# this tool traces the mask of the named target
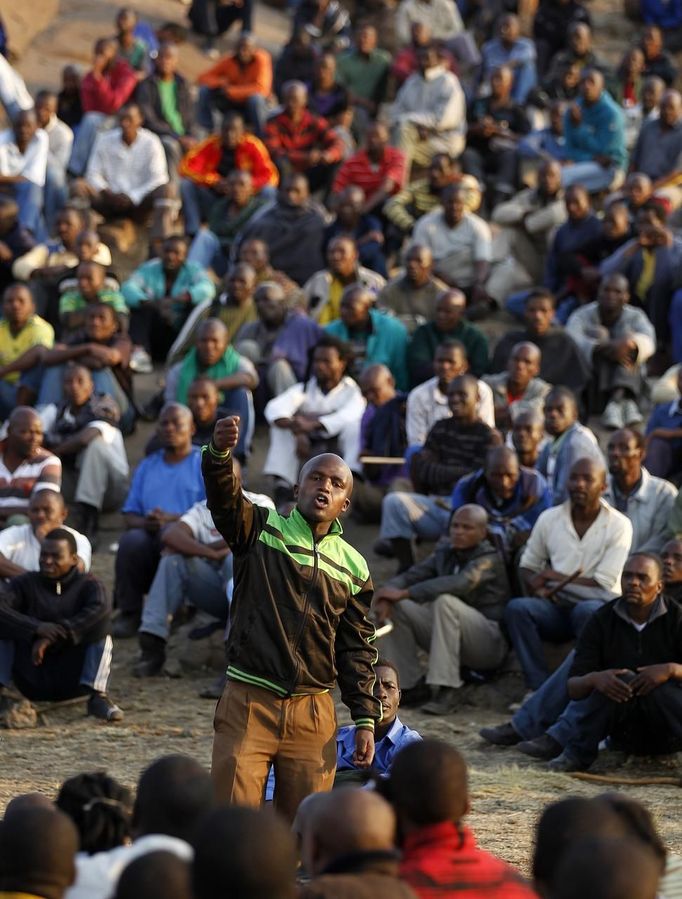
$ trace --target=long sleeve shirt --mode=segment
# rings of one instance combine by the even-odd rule
[[[569,472],[574,462],[584,457],[592,459],[604,465],[604,460],[598,445],[596,438],[590,429],[576,422],[558,437],[546,443],[541,451],[536,467],[546,477],[551,489],[555,505],[564,502],[568,496],[567,489]]]
[[[308,153],[314,149],[321,151],[323,163],[329,165],[340,162],[344,152],[344,145],[340,138],[325,119],[314,115],[306,110],[298,123],[294,123],[290,116],[285,111],[267,121],[265,135],[265,144],[273,159],[287,160],[295,171],[305,172],[308,166]]]
[[[638,353],[636,362],[639,367],[652,356],[656,348],[656,337],[654,327],[644,312],[636,307],[625,305],[617,321],[607,328],[611,339],[631,338],[636,342]],[[565,330],[573,339],[581,351],[588,366],[592,365],[593,352],[600,342],[594,335],[596,329],[603,327],[599,313],[598,301],[594,301],[575,310],[568,319]]]
[[[453,38],[464,30],[464,25],[456,4],[448,0],[431,0],[427,2],[420,0],[402,0],[395,14],[396,20],[396,31],[398,39],[401,45],[409,44],[411,40],[411,26],[417,22],[427,24],[433,41],[447,41]]]
[[[155,189],[168,183],[169,178],[165,153],[159,137],[143,128],[139,130],[136,138],[130,146],[123,141],[120,127],[100,134],[96,139],[86,172],[86,182],[97,191],[107,190],[127,195],[134,205],[139,205],[143,199]]]
[[[443,66],[439,66],[422,75],[419,71],[410,76],[399,91],[392,108],[392,119],[398,123],[402,120],[434,130],[441,135],[465,134],[466,130],[466,104],[464,94],[458,78]]]
[[[257,49],[251,62],[244,66],[240,63],[235,54],[228,55],[219,60],[215,65],[200,75],[197,80],[199,84],[214,89],[221,89],[227,98],[236,103],[243,104],[250,96],[259,95],[265,98],[269,97],[272,90],[273,72],[271,55],[263,49]]]
[[[574,162],[591,161],[598,156],[608,156],[612,165],[624,169],[627,159],[625,144],[625,130],[622,110],[605,90],[594,104],[587,106],[580,97],[577,101],[582,113],[582,119],[579,125],[572,124],[569,111],[565,113],[564,127],[566,142],[566,158]]]
[[[416,491],[427,494],[448,495],[457,481],[477,468],[489,448],[495,443],[496,437],[492,428],[480,421],[464,424],[450,418],[437,421],[427,436],[424,446],[411,457],[411,475]]]
[[[609,475],[604,498],[609,504],[628,517],[632,525],[633,533],[631,551],[636,552],[647,552],[660,553],[665,542],[674,535],[670,527],[670,518],[678,492],[676,487],[666,480],[650,475],[646,469],[642,468],[640,482],[630,494],[626,495],[621,494],[612,476]]]
[[[211,136],[190,149],[180,161],[179,174],[201,186],[211,187],[223,178],[219,170],[223,152],[219,136]],[[250,172],[254,191],[258,192],[265,186],[278,186],[279,175],[267,149],[261,140],[254,135],[244,134],[234,152],[234,165],[236,169]]]
[[[436,422],[451,417],[447,397],[438,387],[438,378],[434,377],[411,390],[407,398],[406,427],[408,446],[423,445],[430,430]],[[476,409],[478,418],[490,427],[494,427],[494,407],[492,390],[484,381],[478,380],[479,398]]]
[[[158,300],[166,296],[176,297],[188,292],[193,305],[206,300],[213,300],[216,291],[214,282],[199,263],[185,262],[178,271],[168,291],[166,277],[161,260],[157,258],[144,263],[121,285],[121,291],[129,308],[134,308],[145,302]]]
[[[81,101],[83,112],[99,112],[109,115],[114,115],[126,102],[130,98],[138,83],[135,73],[128,63],[122,59],[117,59],[112,64],[102,75],[95,75],[92,71],[87,73],[84,77],[81,84]]]
[[[278,419],[291,417],[298,413],[317,416],[322,427],[329,436],[336,436],[351,423],[360,421],[365,409],[365,402],[358,386],[350,377],[344,376],[336,387],[325,393],[321,390],[314,377],[303,383],[297,383],[278,396],[270,400],[264,410],[265,419],[271,426]]]

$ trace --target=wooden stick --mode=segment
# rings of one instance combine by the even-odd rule
[[[579,566],[575,571],[561,579],[544,597],[553,601],[556,594],[582,575],[583,569]]]
[[[374,456],[361,456],[359,460],[362,464],[393,465],[403,465],[406,460],[402,457]]]
[[[637,786],[646,785],[670,785],[682,787],[682,778],[671,776],[659,776],[635,778],[631,778],[606,775],[593,774],[585,772],[573,772],[569,775],[576,779],[583,781],[596,783]]]

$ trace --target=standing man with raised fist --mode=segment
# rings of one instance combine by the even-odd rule
[[[211,443],[204,449],[202,466],[208,505],[216,526],[234,553],[234,589],[228,645],[227,685],[216,709],[212,772],[219,800],[249,806],[260,806],[270,765],[276,774],[275,808],[292,821],[300,801],[309,793],[332,789],[336,762],[336,714],[331,692],[337,676],[343,700],[349,708],[356,726],[355,766],[370,767],[374,754],[374,726],[381,718],[381,705],[374,695],[374,629],[367,617],[373,589],[365,559],[343,539],[338,516],[349,508],[353,474],[341,458],[333,454],[318,455],[303,465],[294,490],[297,505],[287,517],[252,504],[244,495],[233,469],[231,453],[239,438],[239,418],[231,417],[217,421]]]

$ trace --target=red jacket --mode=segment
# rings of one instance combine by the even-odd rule
[[[245,134],[236,149],[235,154],[236,169],[243,171],[248,171],[252,176],[254,191],[258,192],[265,186],[277,186],[279,179],[278,171],[272,161],[266,147],[258,138],[250,134]],[[181,161],[179,167],[179,174],[201,186],[210,186],[218,182],[222,177],[217,171],[222,155],[220,136],[213,136],[203,141],[188,151]]]
[[[400,877],[411,886],[421,899],[441,899],[446,896],[461,899],[537,899],[536,895],[517,871],[496,857],[478,848],[470,830],[450,822],[445,822],[426,827],[407,835],[402,847],[403,857],[400,870]]]
[[[392,195],[401,190],[405,181],[406,173],[406,158],[404,153],[399,149],[387,146],[381,160],[377,166],[371,162],[365,149],[360,150],[344,161],[337,173],[332,186],[332,193],[339,193],[350,185],[358,186],[363,190],[366,198],[372,196],[388,178],[393,182]]]
[[[108,70],[101,75],[96,77],[91,70],[86,74],[81,83],[81,104],[84,112],[99,112],[109,115],[117,113],[130,97],[137,86],[137,79],[133,70],[124,59],[116,59]]]

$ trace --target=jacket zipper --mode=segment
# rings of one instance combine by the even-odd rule
[[[298,652],[307,621],[310,604],[310,593],[316,583],[318,574],[318,546],[313,536],[313,546],[314,560],[313,573],[307,590],[306,590],[301,621],[292,647],[295,657]],[[297,659],[295,667],[293,680],[289,690],[289,695],[293,694],[297,683],[300,670],[300,663]]]

